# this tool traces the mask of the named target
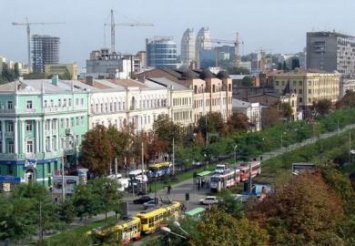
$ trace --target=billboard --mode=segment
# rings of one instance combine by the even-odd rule
[[[75,186],[79,184],[79,177],[77,176],[64,176],[64,191],[66,194],[74,192]],[[63,177],[61,176],[53,176],[53,182],[52,193],[62,193],[62,187]]]
[[[315,164],[311,163],[293,163],[292,166],[292,174],[294,175],[298,175],[307,170],[311,172],[314,172],[316,168]]]

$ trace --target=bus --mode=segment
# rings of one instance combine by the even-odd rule
[[[243,182],[249,179],[250,174],[251,172],[251,178],[253,178],[260,174],[261,174],[261,162],[259,161],[251,161],[253,162],[244,163],[239,167],[240,171],[240,181]]]
[[[213,174],[210,179],[210,188],[211,192],[220,192],[222,189],[234,186],[240,182],[241,178],[240,179],[241,171],[238,169],[228,169],[222,174]]]
[[[213,173],[212,171],[202,171],[204,172],[197,173],[195,177],[194,178],[194,182],[198,188],[203,187],[204,187],[204,184],[207,183],[210,179],[210,178]]]
[[[113,225],[110,225],[98,227],[92,230],[88,233],[91,237],[95,244],[101,245],[107,237],[111,237],[118,241],[118,240],[122,240],[123,243],[126,244],[133,240],[139,240],[141,236],[141,220],[137,216],[132,218],[128,218],[124,220],[118,222]]]
[[[135,181],[137,181],[141,183],[144,182],[148,182],[148,178],[146,174],[146,171],[141,169],[138,169],[130,171],[128,175],[131,181],[132,179],[133,183]]]
[[[162,223],[165,220],[170,218],[177,219],[178,217],[181,213],[181,203],[179,202],[172,202],[172,203],[150,211],[144,211],[137,214],[136,216],[140,219],[141,223],[141,233],[144,234],[150,234],[154,232]]]
[[[149,165],[149,176],[152,177],[158,177],[168,175],[172,172],[172,163],[170,162],[159,162],[161,163],[157,163]]]

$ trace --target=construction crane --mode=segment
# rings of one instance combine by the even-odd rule
[[[239,35],[240,34],[236,33],[236,39],[234,40],[215,39],[210,39],[210,40],[206,42],[208,42],[220,44],[232,44],[235,48],[235,60],[236,66],[240,61],[241,57],[240,56],[240,46]],[[244,41],[242,41],[242,45],[244,45]],[[217,57],[216,58],[217,60]]]
[[[105,26],[110,26],[111,30],[111,52],[115,52],[115,28],[118,26],[127,26],[131,27],[140,26],[154,26],[154,24],[148,23],[137,22],[133,23],[115,23],[114,18],[114,14],[112,8],[111,11],[111,23],[109,24],[105,24]]]
[[[30,27],[33,25],[42,25],[59,24],[64,24],[60,22],[29,22],[27,18],[26,17],[26,22],[18,23],[20,22],[12,22],[12,25],[17,26],[26,26],[27,32],[27,37],[28,61],[28,65],[30,70],[32,69],[31,64],[31,36]]]

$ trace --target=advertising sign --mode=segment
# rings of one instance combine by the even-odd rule
[[[64,176],[64,191],[66,194],[71,193],[73,193],[76,185],[79,184],[79,177],[77,176]],[[61,176],[53,176],[53,184],[52,193],[62,193],[62,185],[63,177]]]

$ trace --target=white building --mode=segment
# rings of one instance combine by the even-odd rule
[[[234,112],[239,112],[244,114],[248,117],[249,121],[249,123],[251,123],[253,132],[254,131],[260,131],[261,129],[261,115],[262,107],[259,102],[251,103],[236,99],[232,99],[233,111]]]
[[[183,66],[185,67],[189,67],[191,64],[192,63],[196,62],[195,41],[196,37],[195,36],[194,29],[187,29],[184,33],[181,40],[181,61]]]

